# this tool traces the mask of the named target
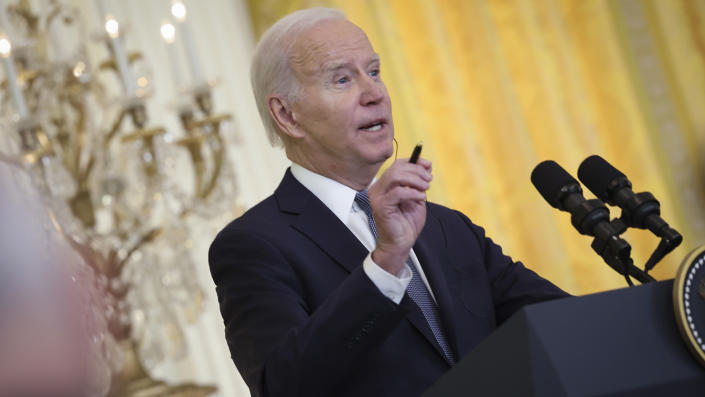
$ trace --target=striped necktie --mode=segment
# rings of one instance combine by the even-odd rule
[[[448,344],[447,338],[442,328],[438,307],[423,281],[410,256],[406,262],[412,272],[412,278],[407,287],[406,292],[421,310],[435,338],[443,351],[446,360],[451,366],[455,364],[455,360]],[[376,226],[372,214],[369,198],[366,190],[356,193],[355,201],[362,210],[366,213],[370,229],[376,241],[378,236]]]

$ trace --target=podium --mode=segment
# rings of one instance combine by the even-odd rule
[[[688,350],[676,326],[672,297],[673,280],[584,296],[561,299],[527,306],[515,314],[423,394],[424,397],[471,396],[637,396],[641,397],[654,396],[705,396],[705,372]]]

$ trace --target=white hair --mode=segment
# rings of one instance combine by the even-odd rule
[[[251,67],[251,82],[258,110],[270,143],[274,146],[283,146],[279,129],[270,114],[267,99],[269,95],[278,94],[286,97],[288,103],[293,103],[300,91],[300,86],[291,69],[289,61],[293,44],[299,34],[324,21],[338,19],[346,19],[345,15],[338,9],[316,7],[293,12],[280,19],[275,23],[264,33],[255,49]]]

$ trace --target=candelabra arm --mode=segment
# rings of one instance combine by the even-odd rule
[[[121,138],[123,143],[134,141],[138,139],[142,141],[143,148],[149,155],[149,160],[143,161],[143,165],[145,174],[152,184],[152,179],[158,176],[158,165],[156,149],[154,143],[154,138],[165,133],[165,129],[161,127],[155,127],[153,128],[142,128]]]
[[[54,151],[51,142],[43,130],[37,125],[28,126],[20,128],[20,134],[22,138],[23,152],[22,156],[24,161],[30,164],[38,164],[40,159],[43,157],[53,155]]]
[[[53,4],[53,8],[48,14],[46,18],[46,27],[51,26],[52,22],[61,14],[61,8],[55,4]]]
[[[117,64],[114,58],[111,58],[101,62],[98,67],[101,70],[112,70],[117,72],[118,70]],[[139,52],[130,52],[127,56],[128,63],[131,64],[134,62],[143,58],[143,55]]]
[[[124,266],[133,254],[138,250],[144,245],[149,243],[153,241],[162,233],[163,229],[161,227],[157,227],[150,230],[141,236],[139,240],[128,250],[124,258],[117,262],[117,273],[119,274]]]
[[[223,122],[232,119],[232,115],[228,114],[224,114],[220,115],[210,116],[201,122],[208,123],[212,130],[210,135],[212,139],[210,147],[213,152],[213,168],[209,180],[200,192],[199,197],[203,199],[207,198],[213,192],[222,172],[226,154],[224,141],[220,132],[220,128]]]
[[[186,138],[178,143],[185,146],[188,151],[194,168],[195,189],[197,196],[202,189],[206,168],[205,167],[205,162],[201,151],[203,139],[201,135],[200,137]]]
[[[213,148],[213,159],[214,163],[210,178],[208,182],[204,187],[200,194],[201,199],[207,198],[213,191],[221,174],[225,157],[225,147],[221,136],[220,136],[217,125],[213,133],[213,138],[217,144],[215,148]]]
[[[86,128],[86,117],[84,109],[81,103],[73,98],[69,98],[68,101],[69,105],[73,108],[77,116],[76,121],[76,140],[75,144],[77,148],[77,154],[75,157],[76,168],[78,168],[80,164],[81,153],[82,153],[85,147]]]
[[[68,201],[73,214],[80,220],[85,227],[92,229],[95,225],[95,208],[92,201],[89,179],[92,170],[95,163],[95,158],[92,154],[86,166],[83,170],[78,170],[75,176],[76,192]]]
[[[110,130],[106,136],[104,143],[104,151],[107,151],[107,147],[108,147],[112,139],[117,135],[120,130],[121,125],[127,113],[127,109],[123,108],[111,126]]]

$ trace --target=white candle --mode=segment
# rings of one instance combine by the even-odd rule
[[[51,33],[50,38],[52,44],[53,50],[53,58],[55,62],[63,61],[66,53],[63,43],[64,34],[63,36],[64,31],[60,23],[54,23],[50,28]]]
[[[175,89],[179,89],[181,85],[181,78],[182,74],[181,65],[175,43],[175,28],[173,24],[167,22],[163,24],[160,29],[161,33],[166,45],[168,53],[172,77]]]
[[[6,10],[7,6],[6,2],[4,0],[0,0],[0,31],[3,31],[7,35],[9,39],[13,39],[13,37],[8,33],[13,30],[12,29],[7,18]]]
[[[110,46],[112,48],[113,56],[115,61],[125,89],[126,95],[133,98],[136,94],[136,83],[131,71],[128,59],[125,52],[120,39],[118,22],[112,18],[108,18],[105,24],[105,28],[108,34]]]
[[[94,4],[96,5],[95,10],[97,13],[99,17],[99,24],[103,24],[105,19],[107,15],[103,4],[101,0],[95,0]]]
[[[182,2],[177,1],[173,3],[171,10],[173,16],[179,24],[179,29],[181,33],[182,40],[191,72],[193,83],[196,84],[203,82],[203,77],[198,60],[198,58],[192,38],[188,23],[186,19],[186,9]]]
[[[26,104],[22,91],[17,83],[17,77],[11,53],[11,46],[9,40],[4,37],[0,39],[0,58],[2,58],[6,75],[6,80],[8,83],[16,110],[21,120],[27,118],[29,113]]]

